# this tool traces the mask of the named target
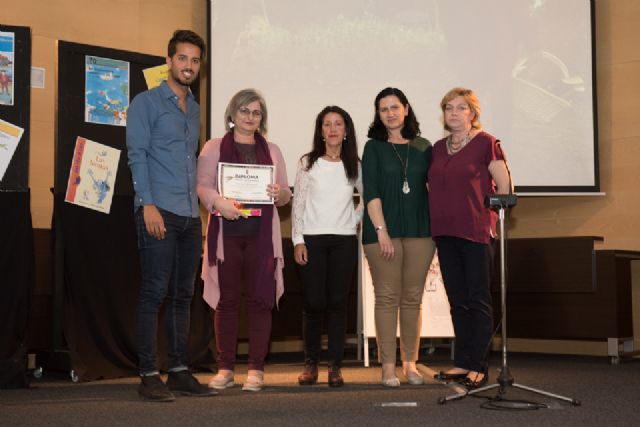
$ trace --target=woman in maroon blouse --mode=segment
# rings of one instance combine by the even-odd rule
[[[492,337],[493,326],[490,287],[491,240],[496,237],[494,212],[484,207],[484,199],[487,194],[505,194],[509,192],[510,182],[502,151],[496,138],[482,130],[480,120],[480,105],[473,91],[463,88],[454,88],[445,95],[441,102],[445,129],[451,133],[434,145],[432,163],[428,173],[431,229],[437,247],[443,279],[450,305],[455,335],[455,367],[436,376],[444,380],[460,380],[468,389],[483,386],[488,380],[487,357]]]

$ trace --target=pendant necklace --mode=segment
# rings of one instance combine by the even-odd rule
[[[408,182],[407,175],[407,171],[409,160],[409,154],[410,150],[409,143],[405,144],[407,145],[407,151],[406,162],[403,162],[401,157],[398,152],[394,144],[390,142],[391,145],[401,164],[404,168],[403,175],[404,173],[404,182],[402,187],[402,191],[404,194],[408,194],[410,192],[410,188]]]

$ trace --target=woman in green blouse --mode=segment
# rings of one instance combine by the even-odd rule
[[[390,387],[398,387],[400,382],[396,375],[396,335],[398,318],[400,323],[400,347],[404,375],[410,384],[423,384],[423,378],[415,367],[418,357],[421,320],[421,303],[426,276],[436,247],[430,236],[427,184],[427,173],[431,160],[432,147],[429,141],[420,137],[419,123],[404,93],[400,89],[388,87],[381,91],[375,98],[375,116],[368,133],[370,139],[365,146],[362,161],[364,199],[366,206],[363,228],[363,243],[373,282],[375,298],[375,320],[379,358],[382,365],[382,385]]]

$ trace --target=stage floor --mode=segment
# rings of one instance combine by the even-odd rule
[[[637,419],[640,400],[640,360],[633,359],[618,365],[611,365],[608,358],[526,354],[509,355],[509,367],[517,383],[580,400],[579,406],[509,387],[503,397],[545,404],[548,408],[531,411],[497,411],[480,408],[488,399],[470,396],[458,401],[439,404],[438,399],[461,390],[460,386],[445,385],[430,379],[422,386],[410,386],[405,382],[400,367],[397,373],[403,384],[397,390],[380,386],[380,366],[365,368],[361,362],[349,359],[342,370],[347,385],[342,388],[328,388],[326,381],[326,367],[322,367],[319,382],[316,386],[299,386],[296,381],[303,364],[292,361],[291,355],[280,357],[272,355],[266,369],[264,391],[255,393],[241,391],[241,384],[246,375],[246,364],[240,364],[236,370],[236,386],[221,392],[218,396],[203,398],[179,397],[172,403],[150,403],[141,401],[137,395],[138,379],[134,377],[73,384],[65,373],[45,373],[41,379],[33,379],[31,389],[0,390],[0,426],[40,425],[129,425],[214,425],[218,426],[241,425],[273,426],[294,425],[340,426],[375,425],[393,426],[400,425],[577,425],[588,426],[633,425]],[[420,359],[420,368],[426,375],[447,368],[451,365],[446,351]],[[494,383],[501,360],[498,353],[491,358],[490,383]],[[203,383],[208,382],[213,373],[197,373],[196,377]],[[493,398],[497,393],[495,389],[482,395]]]

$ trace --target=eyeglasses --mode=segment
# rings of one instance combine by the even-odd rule
[[[252,117],[256,119],[261,119],[263,115],[262,111],[258,110],[253,110],[253,111],[246,107],[240,107],[238,111],[242,116],[247,117]]]

